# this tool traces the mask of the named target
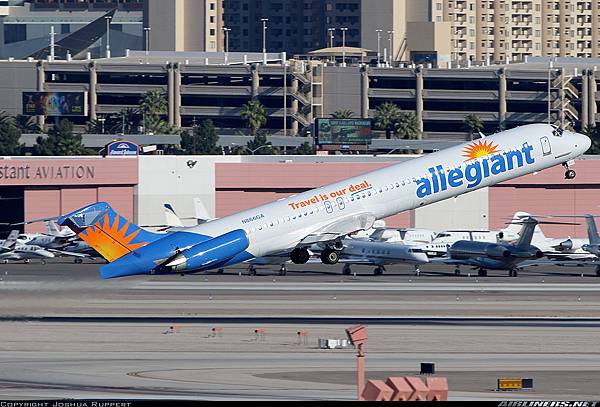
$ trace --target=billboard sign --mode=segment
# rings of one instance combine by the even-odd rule
[[[139,147],[137,144],[127,141],[117,141],[110,143],[106,146],[106,150],[107,156],[116,157],[125,157],[138,156],[139,152]]]
[[[318,118],[315,122],[315,132],[316,144],[321,145],[365,145],[369,143],[372,138],[372,121],[369,119],[344,119]]]
[[[28,116],[35,116],[39,115],[46,116],[87,116],[87,98],[85,92],[23,92],[22,97],[22,103],[23,115]]]

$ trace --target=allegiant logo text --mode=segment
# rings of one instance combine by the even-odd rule
[[[416,181],[417,187],[417,197],[422,198],[452,188],[457,188],[463,186],[466,182],[467,188],[474,188],[481,184],[483,180],[491,176],[501,174],[523,166],[533,164],[535,160],[532,155],[534,147],[526,143],[518,150],[502,152],[502,153],[473,160],[465,165],[448,171],[445,171],[442,165],[428,168],[430,174]]]

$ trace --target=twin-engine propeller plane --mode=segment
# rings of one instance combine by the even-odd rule
[[[308,262],[310,255],[308,248],[315,243],[326,246],[321,256],[323,263],[334,264],[339,260],[342,239],[349,234],[371,228],[376,220],[426,205],[561,164],[567,168],[566,178],[572,178],[574,173],[570,166],[573,160],[587,151],[591,144],[589,137],[543,124],[535,124],[515,128],[379,170],[332,184],[275,202],[195,226],[189,229],[163,234],[147,232],[118,215],[107,203],[94,203],[58,219],[59,224],[68,226],[110,262],[99,269],[103,279],[135,275],[169,273],[186,273],[217,269],[259,257],[287,253],[294,263],[301,264]]]

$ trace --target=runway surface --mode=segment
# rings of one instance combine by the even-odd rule
[[[599,398],[596,382],[600,368],[600,281],[591,269],[538,269],[510,279],[500,273],[484,278],[451,275],[452,269],[434,266],[417,278],[409,267],[391,267],[385,276],[372,276],[370,268],[356,268],[357,276],[342,276],[338,269],[319,265],[291,268],[288,276],[277,276],[277,268],[262,269],[257,277],[246,276],[244,267],[227,270],[226,275],[146,276],[107,281],[99,279],[96,264],[77,265],[59,262],[45,265],[0,264],[0,392],[4,398],[112,398],[127,397],[226,400],[284,399],[305,400],[323,399],[352,400],[354,396],[354,349],[322,350],[317,347],[318,338],[345,338],[344,327],[356,322],[368,323],[367,369],[371,378],[418,373],[419,362],[434,362],[439,373],[449,377],[452,399],[558,398],[563,399]],[[528,393],[500,393],[493,391],[498,377],[534,377],[535,390]],[[298,331],[308,331],[306,341],[298,338]],[[265,332],[261,337],[254,334],[257,329]]]

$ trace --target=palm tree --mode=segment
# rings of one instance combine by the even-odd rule
[[[400,112],[396,121],[394,130],[394,134],[397,138],[408,139],[416,139],[420,131],[418,121],[416,115],[412,112]]]
[[[386,134],[386,139],[391,139],[391,135],[395,130],[398,119],[401,113],[401,109],[395,104],[390,102],[387,102],[377,107],[376,112],[374,118],[374,123],[376,128],[380,130],[385,130]]]
[[[146,93],[142,98],[139,106],[142,112],[147,115],[158,116],[162,116],[167,114],[167,102],[165,93],[161,90],[153,90]]]
[[[341,109],[334,112],[329,116],[334,119],[350,119],[354,117],[354,113],[352,110],[346,109]]]
[[[17,115],[15,119],[16,124],[19,129],[25,134],[37,134],[42,133],[42,129],[36,122],[35,118],[31,116]]]
[[[256,100],[252,100],[244,104],[241,114],[242,119],[243,118],[247,125],[251,130],[251,135],[255,138],[259,129],[266,124],[267,120],[267,116],[266,111],[264,107],[260,101]]]
[[[472,140],[474,139],[474,133],[479,133],[484,129],[484,125],[481,119],[477,115],[473,114],[470,114],[465,117],[464,122],[465,127],[469,133],[469,139]]]

